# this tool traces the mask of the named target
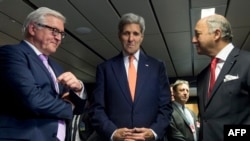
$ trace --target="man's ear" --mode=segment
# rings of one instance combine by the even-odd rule
[[[36,29],[35,23],[30,23],[27,28],[28,33],[31,35],[35,35]]]
[[[217,40],[221,38],[221,35],[222,33],[220,29],[216,29],[214,32],[215,36],[216,41]]]

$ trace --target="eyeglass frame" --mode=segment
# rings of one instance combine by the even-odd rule
[[[49,26],[45,24],[37,23],[36,21],[36,23],[38,26],[46,28],[50,30],[51,32],[52,30],[52,34],[55,36],[59,35],[60,34],[62,39],[65,38],[66,34],[65,32],[61,32],[59,29]]]

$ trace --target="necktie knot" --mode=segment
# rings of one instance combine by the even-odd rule
[[[134,57],[135,56],[131,55],[129,57],[129,62],[132,63],[133,63],[134,59]]]
[[[219,59],[215,57],[213,59],[212,57],[211,64],[211,65],[216,66],[216,64],[217,64]]]

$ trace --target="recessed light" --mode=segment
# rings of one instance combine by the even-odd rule
[[[87,34],[91,32],[92,30],[90,28],[86,27],[78,27],[76,30],[77,33],[82,34]]]

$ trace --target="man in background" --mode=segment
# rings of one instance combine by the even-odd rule
[[[189,99],[190,93],[189,89],[190,90],[188,81],[184,80],[176,80],[176,82],[172,85],[173,91],[174,100],[172,105],[173,109],[172,117],[171,122],[169,128],[168,126],[167,137],[168,141],[197,141],[198,139],[198,128],[199,124],[197,124],[198,120],[197,115],[191,110],[185,106],[187,102]]]

